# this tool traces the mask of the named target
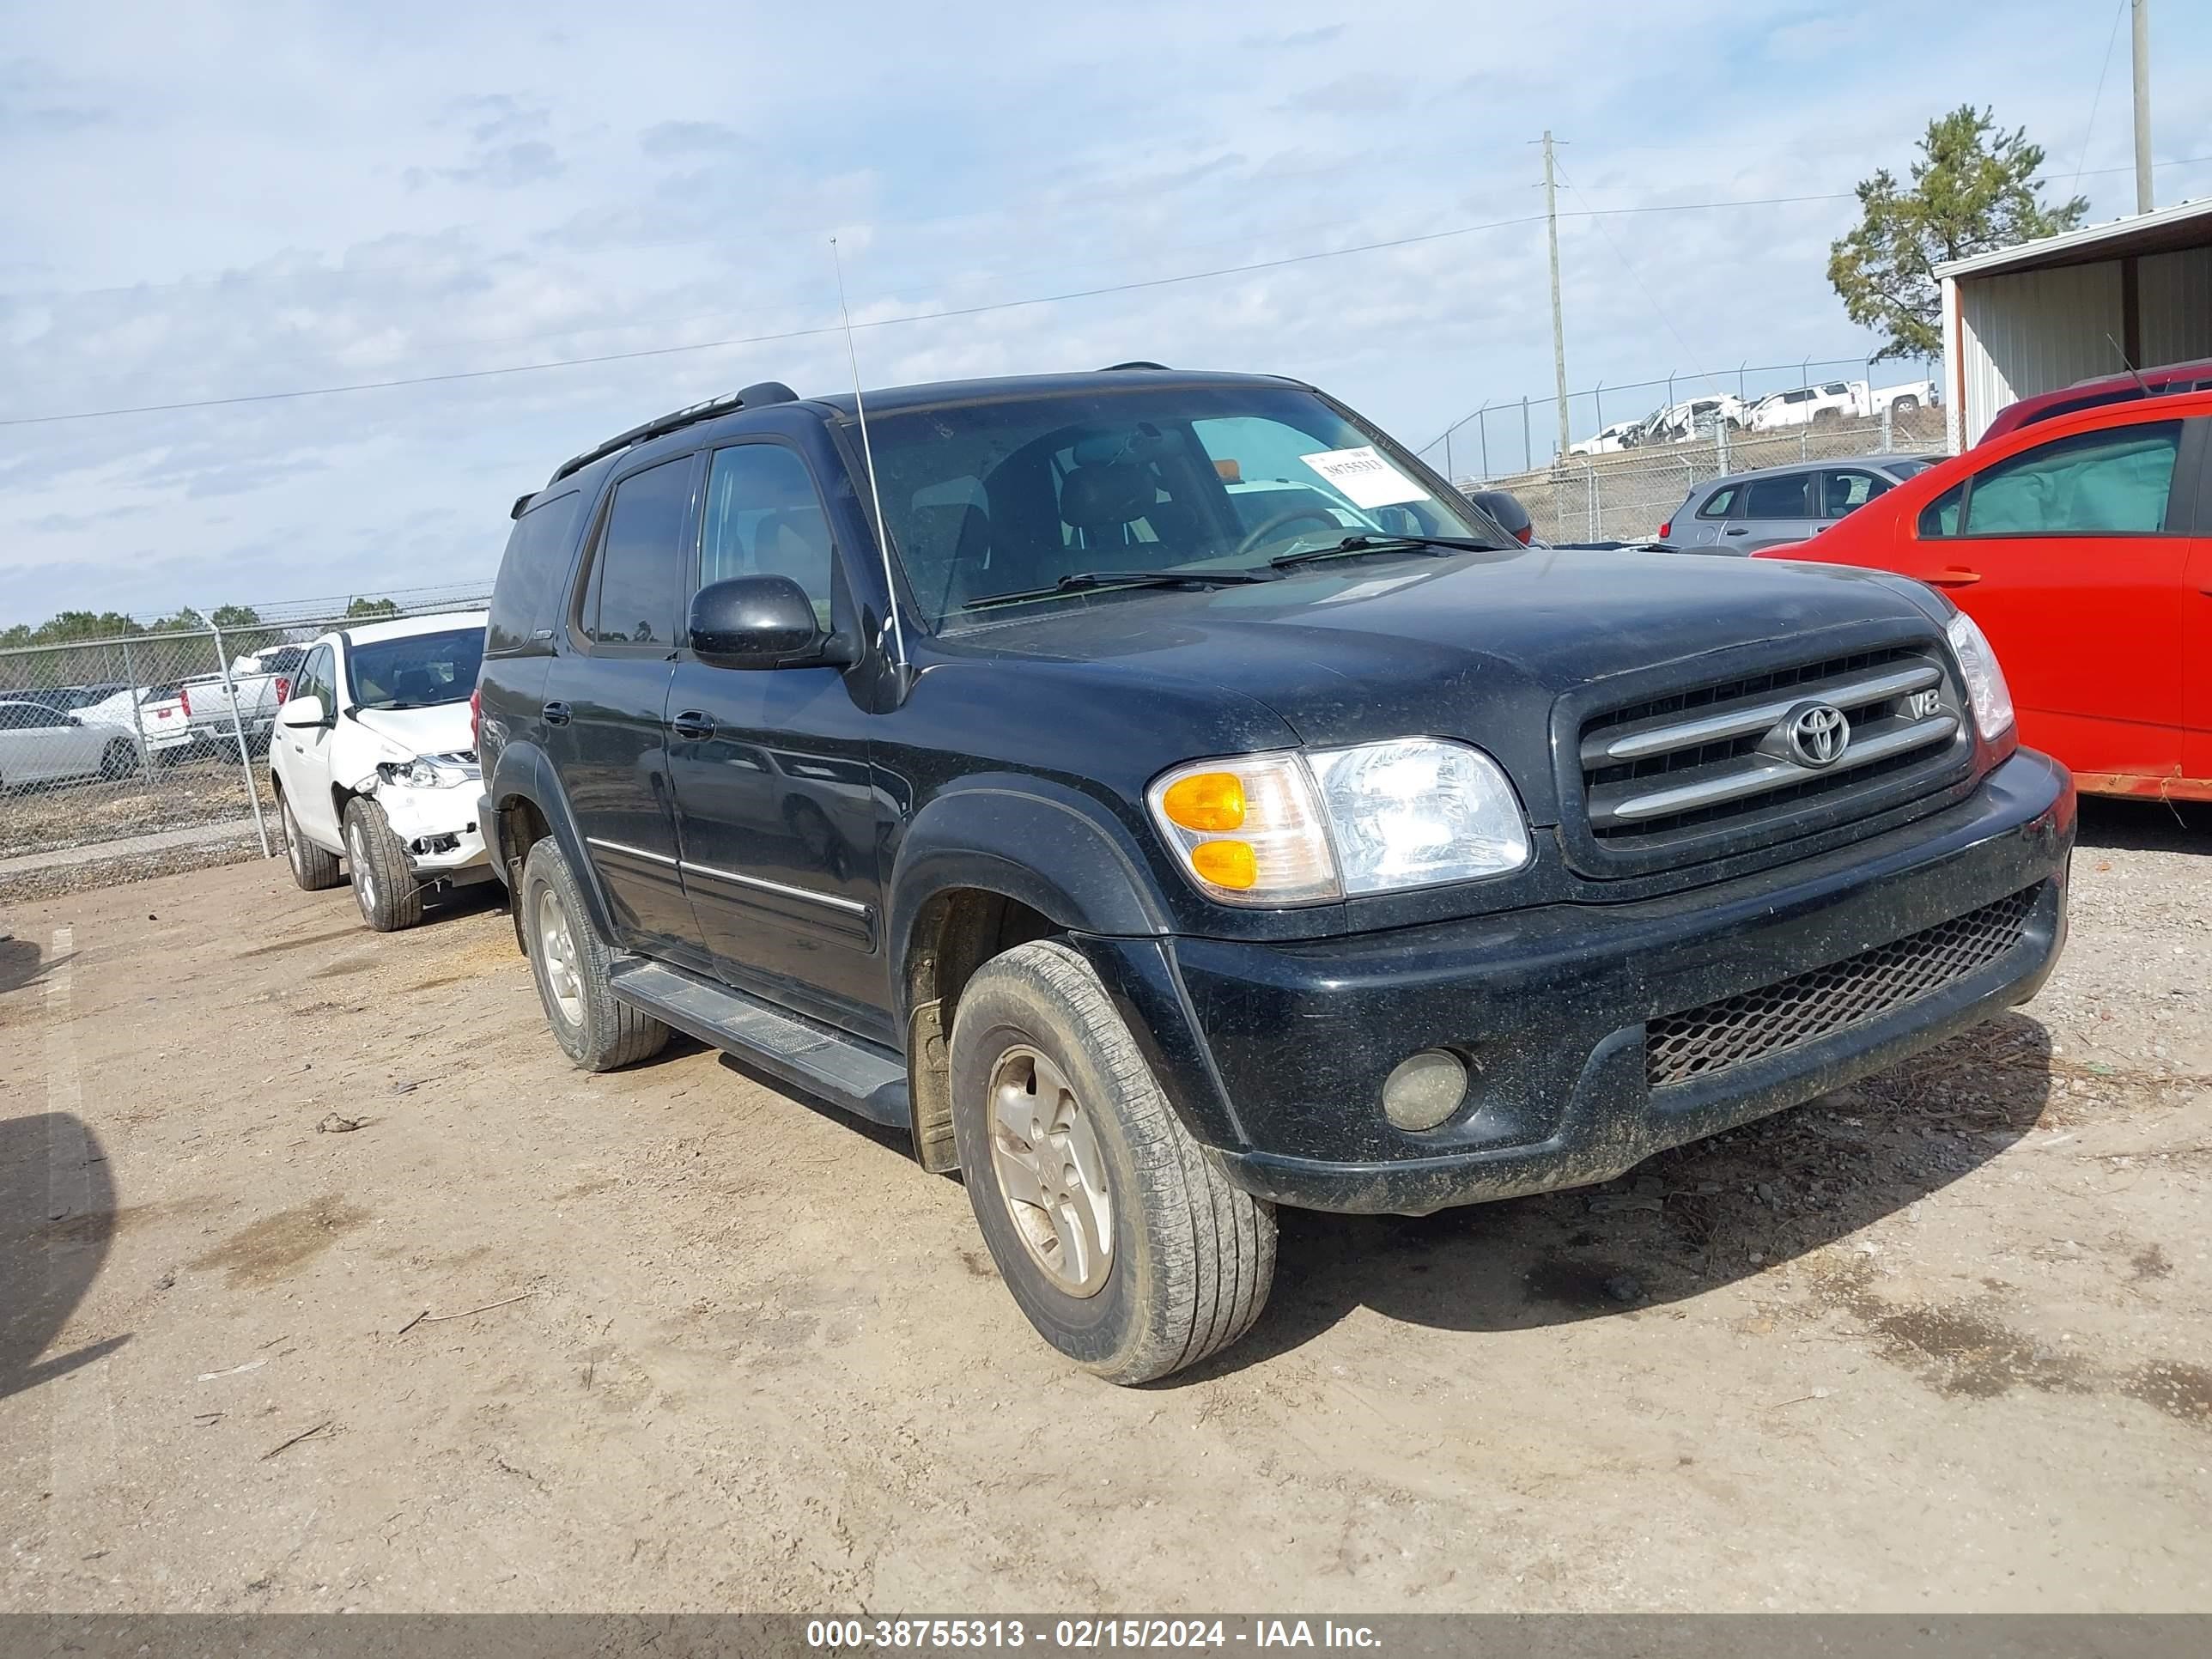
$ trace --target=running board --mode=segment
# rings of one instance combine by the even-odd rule
[[[617,959],[610,972],[611,988],[617,1000],[859,1116],[896,1128],[911,1128],[911,1112],[905,1066],[893,1051],[774,1006],[763,1000],[681,969],[631,956]]]

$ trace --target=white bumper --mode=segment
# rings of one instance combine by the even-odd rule
[[[448,788],[413,788],[387,784],[374,792],[390,827],[406,849],[410,870],[423,879],[473,878],[473,873],[491,874],[483,834],[477,816],[480,794],[475,785]]]

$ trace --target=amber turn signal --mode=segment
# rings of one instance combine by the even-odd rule
[[[1200,843],[1189,853],[1192,866],[1202,878],[1222,887],[1236,890],[1249,890],[1256,884],[1258,875],[1255,849],[1247,842],[1220,840]]]
[[[1161,797],[1161,809],[1171,822],[1187,830],[1217,831],[1239,829],[1245,822],[1247,805],[1243,781],[1233,773],[1216,771],[1194,774],[1178,780]],[[1244,849],[1249,866],[1251,849]]]

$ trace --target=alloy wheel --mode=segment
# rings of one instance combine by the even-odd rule
[[[1032,1259],[1061,1291],[1079,1298],[1094,1296],[1104,1286],[1112,1266],[1114,1229],[1110,1191],[1092,1117],[1058,1065],[1033,1048],[1017,1044],[1000,1054],[990,1080],[993,1172],[1015,1229]]]

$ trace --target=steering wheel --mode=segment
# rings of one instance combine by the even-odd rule
[[[1330,530],[1341,532],[1344,528],[1332,513],[1321,507],[1297,507],[1285,510],[1257,526],[1241,540],[1235,550],[1235,556],[1240,557],[1248,555],[1267,542],[1274,539],[1285,527],[1305,520],[1314,521]]]

